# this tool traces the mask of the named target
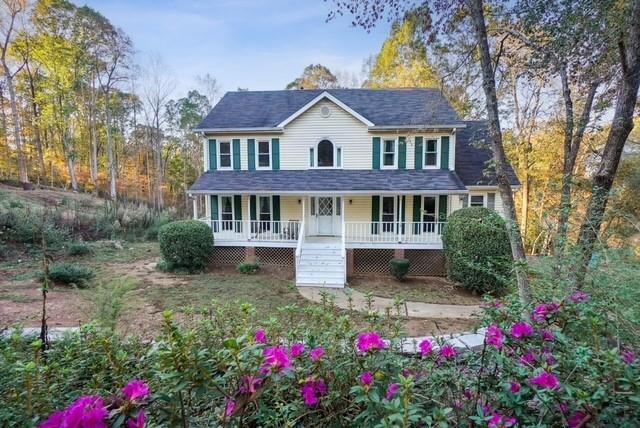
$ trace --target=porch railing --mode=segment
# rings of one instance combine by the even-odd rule
[[[445,222],[345,222],[345,238],[348,243],[409,243],[440,244],[442,232],[446,224]]]
[[[204,218],[199,220],[204,222],[210,226],[214,235],[214,239],[226,240],[251,241],[274,241],[297,242],[301,231],[301,224],[297,221],[270,221],[248,220],[213,220]]]
[[[305,233],[305,221],[303,220],[300,226],[298,238],[295,253],[295,258],[296,268],[295,272],[296,276],[296,282],[298,278],[302,247],[304,243]]]

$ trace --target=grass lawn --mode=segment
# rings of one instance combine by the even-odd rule
[[[401,282],[389,277],[379,276],[366,276],[350,278],[349,286],[359,291],[381,297],[396,298],[396,297],[410,301],[441,304],[474,305],[478,305],[482,302],[482,298],[478,297],[461,287],[445,278],[437,277],[410,277]]]

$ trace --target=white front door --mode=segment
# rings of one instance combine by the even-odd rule
[[[334,202],[334,197],[317,197],[316,200],[317,207],[316,208],[316,213],[317,235],[332,235],[333,233]]]

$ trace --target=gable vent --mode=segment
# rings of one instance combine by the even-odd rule
[[[322,106],[320,110],[321,116],[325,118],[329,117],[331,114],[331,109],[327,106]]]

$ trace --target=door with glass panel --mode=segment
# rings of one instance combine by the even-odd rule
[[[437,198],[434,196],[425,196],[423,198],[422,219],[423,223],[422,228],[423,232],[435,232],[436,228],[437,214]]]
[[[395,229],[395,224],[396,218],[395,214],[396,196],[382,196],[381,211],[382,233],[394,233]]]
[[[333,197],[318,197],[314,198],[316,202],[316,213],[317,235],[333,235],[333,227],[334,209],[335,209]]]

